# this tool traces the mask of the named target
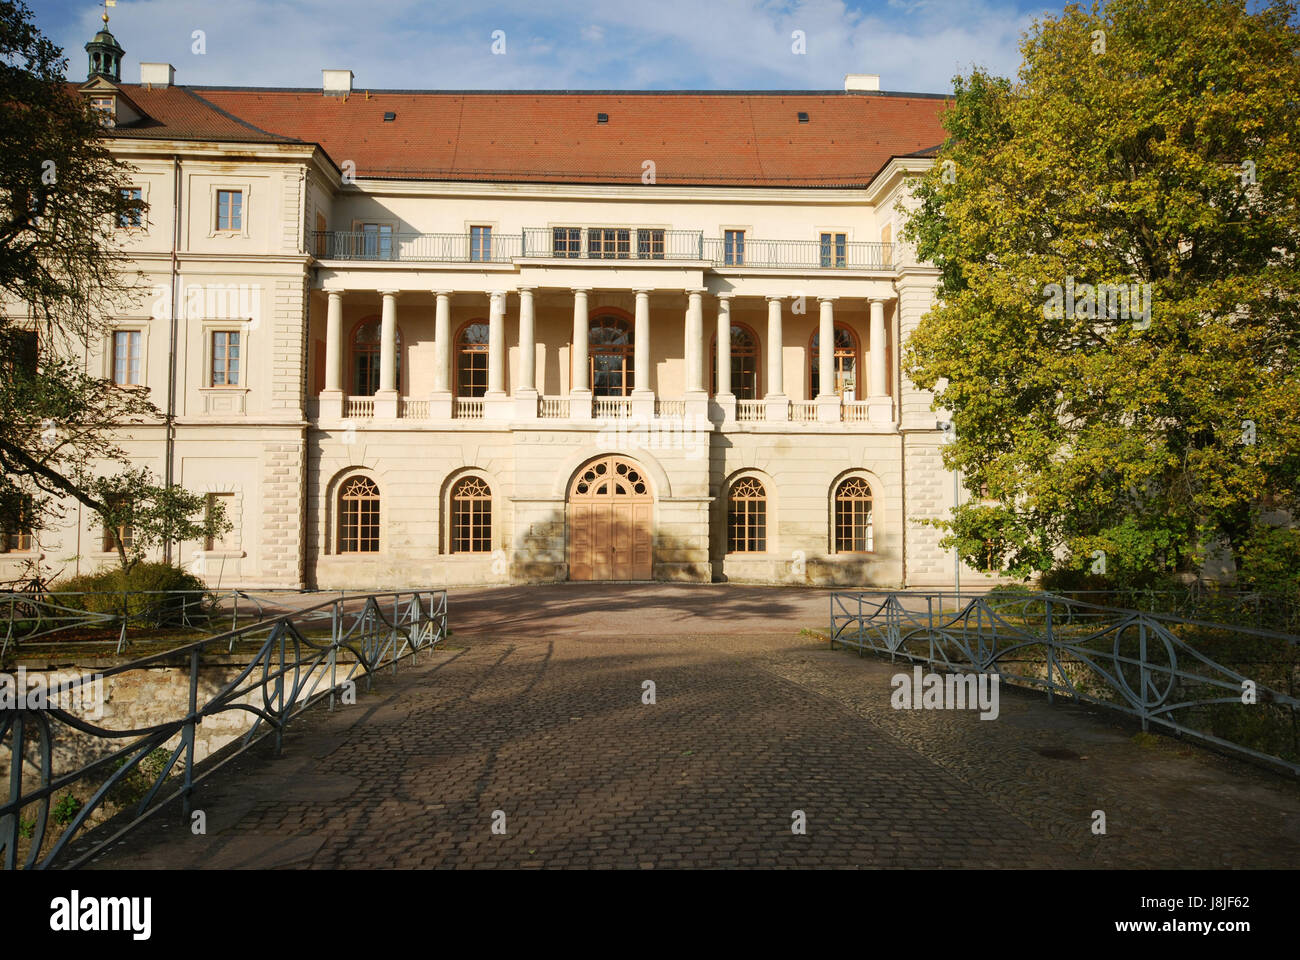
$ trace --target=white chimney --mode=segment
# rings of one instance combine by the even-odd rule
[[[353,73],[351,70],[337,70],[326,69],[322,70],[323,78],[323,91],[324,95],[345,96],[352,92]]]
[[[845,76],[844,86],[845,92],[856,91],[880,91],[880,76],[873,74],[849,74]]]
[[[171,64],[158,62],[142,62],[140,66],[141,72],[140,84],[157,87],[168,87],[174,84],[175,69]]]

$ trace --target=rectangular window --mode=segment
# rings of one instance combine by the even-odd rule
[[[821,267],[844,267],[846,263],[846,233],[822,233],[821,238]]]
[[[471,228],[470,261],[481,262],[491,261],[492,257],[491,242],[491,228],[487,226],[475,226]]]
[[[327,256],[329,249],[329,237],[327,233],[327,221],[323,213],[317,212],[316,217],[316,257],[323,258]]]
[[[133,525],[128,522],[119,525],[116,529],[106,524],[103,529],[103,551],[107,553],[117,551],[117,545],[120,540],[124,550],[129,554],[133,546]],[[120,501],[110,503],[110,507],[117,509],[120,505]]]
[[[38,346],[38,337],[36,331],[10,328],[6,331],[7,339],[0,340],[0,370],[10,377],[20,375],[28,378],[35,377],[37,370]]]
[[[115,98],[110,96],[98,97],[90,98],[90,105],[102,125],[110,127],[114,125],[115,119]]]
[[[228,521],[233,520],[234,493],[210,493],[206,495],[205,512],[205,520],[210,521],[218,511],[218,507],[224,510],[223,517]],[[233,528],[220,536],[216,537],[208,536],[205,541],[205,550],[210,551],[229,551],[234,549],[234,532]]]
[[[217,195],[217,224],[216,229],[220,231],[242,231],[242,191],[230,190],[218,190]]]
[[[238,386],[240,382],[240,333],[235,331],[216,331],[211,334],[211,369],[210,386]]]
[[[724,232],[724,265],[744,265],[744,231],[736,230],[729,230]]]
[[[123,228],[138,227],[143,226],[142,194],[142,188],[122,188],[120,192],[123,198],[132,204],[129,209],[119,214],[118,226]]]
[[[630,255],[631,232],[629,228],[603,228],[593,227],[588,229],[588,258],[619,259],[628,259]]]
[[[578,258],[581,253],[581,228],[553,228],[553,256],[557,258]]]
[[[112,358],[113,382],[121,386],[140,386],[140,351],[141,335],[139,331],[116,331],[113,335]]]
[[[11,553],[9,552],[20,553],[30,552],[34,546],[34,539],[31,525],[21,511],[11,527],[0,529],[0,552]]]
[[[362,229],[363,257],[367,259],[393,259],[393,226],[388,224],[364,223]]]
[[[665,231],[661,229],[638,229],[637,234],[637,256],[641,259],[665,259]]]

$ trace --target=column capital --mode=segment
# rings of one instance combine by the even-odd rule
[[[524,286],[519,286],[516,291],[521,294],[526,293],[532,294],[537,288],[531,285]]]
[[[764,298],[769,304],[774,302],[779,304],[782,303],[785,298],[781,296],[777,295],[768,295]]]
[[[649,296],[650,293],[654,292],[656,288],[633,288],[632,292],[638,296]]]
[[[402,291],[395,289],[380,289],[376,291],[382,296],[391,296],[395,297]]]
[[[714,295],[717,300],[728,303],[737,295],[731,291],[726,291],[724,292],[720,292]]]
[[[592,288],[583,286],[585,287],[571,287],[571,292],[575,293],[583,293],[583,294],[591,292]]]
[[[436,289],[431,292],[436,296],[450,296],[454,295],[455,291],[451,290],[441,289]]]
[[[708,293],[707,288],[701,287],[699,288],[685,288],[684,293],[688,295],[702,295]]]
[[[834,296],[822,296],[818,295],[817,299],[819,303],[835,303],[838,297]]]

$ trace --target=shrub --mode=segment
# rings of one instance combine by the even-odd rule
[[[51,600],[58,605],[89,612],[121,615],[124,611],[133,617],[149,613],[148,619],[160,625],[172,625],[181,623],[183,609],[188,604],[192,613],[195,604],[203,599],[205,587],[201,580],[181,568],[161,562],[140,562],[124,577],[120,568],[109,568],[67,579],[51,592]],[[184,591],[185,595],[161,595],[156,591]],[[138,591],[152,591],[143,594]]]

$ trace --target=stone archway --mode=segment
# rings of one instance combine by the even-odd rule
[[[569,579],[574,580],[650,580],[653,572],[653,518],[654,496],[644,469],[633,460],[617,455],[605,455],[589,461],[579,468],[568,489],[566,512],[569,548]]]

